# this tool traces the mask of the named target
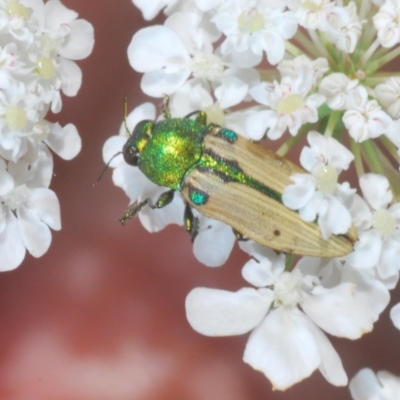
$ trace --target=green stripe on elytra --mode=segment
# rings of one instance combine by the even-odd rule
[[[257,190],[263,194],[275,200],[280,203],[282,203],[282,195],[258,181],[245,174],[236,161],[226,159],[218,155],[208,148],[203,153],[199,163],[194,167],[200,170],[200,171],[218,176],[224,183],[233,182],[237,182]],[[208,194],[203,191],[190,187],[189,190],[189,196],[192,202],[197,205],[204,205],[208,199]]]

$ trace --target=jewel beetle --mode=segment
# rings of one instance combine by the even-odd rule
[[[318,224],[302,220],[297,212],[289,209],[282,203],[282,194],[285,187],[291,183],[290,176],[295,173],[304,173],[305,171],[293,163],[264,148],[241,137],[232,131],[213,124],[207,124],[205,112],[200,111],[192,113],[184,118],[171,118],[168,111],[164,111],[165,119],[159,122],[145,120],[138,123],[122,149],[123,156],[128,165],[137,166],[153,183],[170,189],[160,196],[154,204],[150,198],[135,204],[128,209],[120,220],[123,224],[138,213],[146,205],[154,209],[167,206],[172,201],[176,190],[181,193],[186,204],[184,215],[184,226],[194,239],[197,232],[197,219],[193,216],[192,207],[207,217],[219,220],[231,226],[239,239],[247,238],[280,252],[319,257],[338,257],[350,253],[357,238],[356,229],[352,226],[345,235],[332,235],[326,240],[322,237]]]

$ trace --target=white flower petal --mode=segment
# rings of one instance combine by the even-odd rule
[[[196,258],[202,263],[210,267],[217,267],[223,265],[227,260],[231,252],[236,239],[233,233],[232,228],[222,222],[203,217],[201,220],[200,230],[194,241],[193,248],[193,252]]]
[[[315,325],[310,321],[308,328],[313,335],[319,351],[321,356],[321,363],[319,369],[322,374],[328,382],[336,386],[346,386],[348,382],[348,379],[343,367],[341,360],[338,354],[324,333]]]
[[[369,312],[375,323],[378,320],[380,313],[385,310],[390,300],[389,288],[382,282],[374,277],[369,276],[368,271],[357,270],[347,265],[342,270],[342,281],[351,282],[356,285],[356,289],[354,293],[354,299]]]
[[[244,334],[258,325],[265,316],[273,300],[273,292],[265,290],[261,291],[250,288],[243,288],[236,292],[231,292],[222,290],[205,288],[194,288],[188,295],[185,303],[187,319],[194,330],[204,335],[211,336],[227,336]]]
[[[386,371],[379,371],[376,376],[371,369],[365,368],[357,373],[350,382],[349,387],[351,394],[353,400],[363,400],[367,399],[376,400],[397,400],[400,389],[400,378]]]
[[[52,239],[50,230],[47,224],[41,221],[37,216],[32,214],[25,208],[21,207],[17,212],[19,229],[20,229],[22,239],[27,249],[33,257],[41,257],[45,253],[46,253],[50,245]]]
[[[81,148],[81,139],[79,134],[75,125],[70,123],[62,127],[57,123],[52,125],[51,132],[47,138],[46,143],[55,153],[65,160],[71,160],[80,152]]]
[[[117,186],[122,188],[131,201],[133,203],[139,200],[145,187],[151,187],[153,194],[160,188],[151,182],[137,167],[133,167],[123,162],[119,167],[114,170],[112,175],[113,183]]]
[[[254,140],[258,140],[262,139],[265,135],[270,125],[271,119],[276,119],[272,116],[274,116],[274,112],[270,110],[260,111],[252,112],[246,119],[246,138]]]
[[[297,210],[303,207],[310,201],[313,196],[315,192],[315,178],[310,174],[295,174],[290,177],[295,183],[292,185],[287,186],[284,190],[282,197],[282,200],[285,206],[293,210]]]
[[[169,0],[157,0],[153,1],[143,0],[132,0],[132,3],[142,12],[144,19],[149,20],[155,18],[158,13],[169,3]]]
[[[310,295],[306,295],[301,305],[305,313],[321,328],[325,331],[333,335],[340,337],[345,337],[351,339],[357,339],[367,332],[371,331],[373,327],[373,319],[368,310],[354,300],[355,285],[350,283],[343,283],[336,287],[330,289],[326,289],[320,286],[315,289]]]
[[[382,247],[382,251],[380,259],[378,265],[378,271],[381,278],[386,279],[394,275],[399,271],[400,267],[400,242],[393,237],[389,237],[384,239]]]
[[[219,103],[221,108],[225,109],[233,106],[240,103],[244,99],[247,94],[248,90],[248,85],[241,80],[235,77],[226,77],[222,79],[222,84],[216,88],[215,87],[214,93]]]
[[[60,230],[61,228],[60,207],[58,199],[56,195],[53,191],[49,189],[39,188],[31,189],[29,197],[25,204],[25,210],[29,211],[30,215],[35,216],[39,220],[46,224],[54,230]]]
[[[370,173],[368,173],[361,176],[359,180],[361,189],[365,198],[374,210],[386,209],[388,205],[391,201],[393,197],[388,179],[381,175]]]
[[[0,169],[0,196],[2,196],[6,194],[11,191],[14,187],[14,180],[12,176],[8,173],[5,167],[1,166]],[[0,163],[2,163],[3,159],[0,159]]]
[[[299,214],[302,219],[308,222],[311,222],[316,220],[318,213],[325,212],[328,205],[324,195],[320,191],[316,191],[306,205],[299,210]]]
[[[314,370],[320,366],[321,358],[318,347],[312,334],[309,329],[309,322],[306,317],[301,311],[294,307],[287,308],[283,307],[279,307],[269,313],[261,324],[250,335],[244,354],[243,360],[255,369],[264,373],[271,382],[274,390],[284,390],[307,377],[311,375]]]
[[[350,162],[354,160],[354,156],[350,150],[349,150],[335,139],[331,137],[326,137],[315,131],[310,131],[306,137],[311,147],[304,147],[300,156],[300,163],[307,171],[312,171],[319,166],[324,165],[328,165],[340,171],[348,169]]]
[[[322,235],[324,239],[328,239],[331,234],[346,234],[350,227],[352,222],[350,213],[345,206],[332,195],[327,195],[329,196],[325,196],[325,201],[327,202],[327,206],[324,212],[319,212],[318,220],[318,224],[321,230]]]
[[[73,10],[69,9],[62,4],[59,0],[53,0],[46,3],[44,7],[45,15],[46,27],[50,29],[55,31],[59,29],[61,25],[70,23],[78,17],[78,13]]]
[[[119,152],[121,152],[123,147],[127,140],[127,138],[122,136],[112,136],[107,139],[103,146],[102,156],[105,163],[108,163],[114,155],[115,156]],[[111,168],[115,168],[115,167],[123,162],[122,154],[121,154],[112,159],[109,165]]]
[[[77,93],[81,86],[82,80],[82,72],[79,66],[73,61],[67,59],[61,58],[59,60],[60,66],[59,71],[60,69],[60,74],[62,81],[62,90],[65,95],[71,97],[76,96]]]
[[[381,238],[379,234],[376,230],[368,230],[368,231],[360,233],[358,241],[354,244],[354,251],[347,256],[347,260],[353,267],[361,269],[367,268],[371,268],[376,266],[379,260],[382,249],[382,243]]]
[[[182,226],[184,221],[184,206],[182,198],[179,194],[175,194],[174,198],[172,202],[166,206],[162,208],[153,210],[149,207],[145,207],[140,211],[138,215],[141,222],[145,229],[151,232],[157,232],[163,229],[170,224],[176,224]],[[157,199],[159,194],[166,191],[164,188],[158,188],[160,189],[157,193],[157,195],[153,198]]]
[[[22,262],[25,256],[25,246],[21,237],[18,224],[17,219],[11,211],[8,211],[6,215],[2,218],[6,218],[6,226],[4,230],[0,233],[0,271],[7,271],[12,270],[18,267]]]
[[[150,96],[155,97],[163,97],[166,95],[170,95],[177,91],[184,83],[190,75],[190,69],[183,69],[176,72],[169,72],[164,70],[150,71],[144,74],[141,81],[141,88],[144,93]]]
[[[399,303],[392,307],[392,308],[390,311],[390,317],[395,327],[400,330],[400,303]]]
[[[87,21],[82,19],[78,19],[70,23],[71,30],[65,41],[62,46],[58,50],[59,54],[63,57],[73,60],[80,60],[85,58],[89,56],[93,50],[94,42],[94,29],[92,24]]]
[[[259,287],[265,287],[273,284],[273,277],[271,269],[272,263],[268,258],[263,257],[261,262],[257,262],[256,260],[252,259],[247,262],[242,269],[242,274],[243,278],[254,286]]]
[[[190,57],[188,52],[178,35],[170,29],[164,26],[154,25],[140,30],[134,35],[128,48],[128,57],[132,68],[139,72],[147,72],[153,70],[158,70],[164,67],[170,63],[175,63],[185,65],[190,62]]]
[[[166,94],[170,94],[177,90],[184,83],[191,73],[190,66],[190,57],[188,52],[177,34],[169,28],[162,26],[152,26],[140,30],[134,35],[128,49],[128,57],[132,68],[139,72],[145,72],[142,81],[142,88],[148,94],[157,97],[162,97]]]

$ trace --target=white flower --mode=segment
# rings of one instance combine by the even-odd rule
[[[295,19],[291,12],[284,11],[284,1],[269,2],[257,0],[230,0],[224,1],[211,19],[216,25],[221,32],[225,34],[226,38],[221,47],[222,53],[228,53],[232,51],[239,52],[245,52],[250,49],[255,55],[260,55],[265,51],[269,63],[275,65],[283,59],[285,48],[284,40],[291,38],[296,32],[297,26]]]
[[[275,140],[280,138],[287,128],[292,136],[296,135],[301,126],[308,122],[315,122],[319,119],[317,109],[325,100],[324,96],[320,94],[308,94],[314,84],[314,78],[312,72],[305,64],[300,70],[298,76],[294,78],[287,76],[283,78],[280,84],[276,81],[272,82],[263,82],[251,88],[250,93],[257,102],[269,107],[270,109],[260,111],[251,116],[247,120],[247,128],[248,132],[252,132],[252,139],[257,140],[261,139],[266,131],[269,138]]]
[[[75,126],[71,123],[62,128],[59,123],[50,123],[44,119],[49,109],[54,112],[60,111],[62,105],[60,91],[69,96],[75,96],[81,84],[82,74],[80,69],[72,60],[83,59],[91,53],[94,44],[93,27],[89,22],[78,18],[78,14],[62,5],[59,0],[52,0],[45,3],[41,0],[0,0],[0,255],[0,270],[8,270],[16,268],[23,260],[27,249],[34,257],[40,257],[46,252],[51,242],[50,228],[57,230],[61,228],[59,204],[55,193],[48,189],[53,172],[52,156],[46,145],[64,159],[69,160],[76,156],[81,148],[81,140]]]
[[[355,251],[348,256],[348,260],[355,268],[371,268],[376,267],[379,277],[385,279],[397,275],[400,269],[400,202],[390,205],[393,196],[387,178],[383,176],[374,174],[366,174],[360,177],[360,184],[364,197],[371,209],[364,210],[364,219],[369,222],[364,225],[364,230],[359,229],[359,241],[355,245]]]
[[[241,246],[252,254],[257,260],[251,260],[243,267],[242,276],[257,289],[247,287],[235,292],[205,288],[194,288],[186,298],[186,312],[189,323],[198,332],[208,336],[226,336],[243,334],[252,330],[244,354],[244,360],[254,368],[263,372],[272,382],[274,389],[283,390],[307,377],[318,367],[329,383],[340,386],[347,384],[347,378],[338,355],[320,328],[333,335],[355,339],[371,329],[373,323],[389,301],[388,291],[380,281],[367,280],[355,271],[346,274],[343,270],[337,273],[339,282],[334,285],[323,285],[323,280],[332,283],[332,279],[322,278],[326,267],[331,272],[333,267],[321,265],[318,258],[303,258],[292,272],[285,271],[285,257],[260,246],[249,243]]]
[[[47,188],[52,174],[52,158],[45,146],[41,145],[37,155],[35,149],[29,155],[29,152],[16,163],[10,161],[7,168],[5,161],[0,160],[0,254],[2,254],[0,261],[0,271],[15,269],[24,259],[26,249],[35,257],[40,257],[47,251],[51,241],[51,233],[49,227],[57,231],[61,228],[59,203],[55,193]]]
[[[321,28],[330,42],[334,43],[337,48],[347,53],[353,53],[355,49],[362,30],[362,25],[358,17],[355,2],[351,2],[345,7],[336,6],[327,16],[326,23]]]
[[[369,100],[367,90],[362,86],[358,86],[352,94],[351,98],[348,103],[348,108],[343,117],[343,122],[348,130],[351,137],[357,142],[361,142],[371,138],[375,138],[388,131],[390,125],[392,120],[388,114],[384,112],[378,104],[376,100]]]
[[[42,37],[42,43],[45,42],[44,49],[50,53],[55,50],[62,58],[76,60],[80,60],[89,56],[92,51],[94,43],[94,35],[93,26],[87,21],[82,19],[78,19],[78,14],[74,11],[67,8],[58,0],[47,1],[44,7],[44,25],[42,28],[48,35],[43,39]]]
[[[311,29],[315,30],[320,28],[325,22],[329,14],[335,6],[335,2],[332,2],[328,0],[288,0],[288,7],[295,12],[295,15],[300,25],[307,29]]]
[[[250,53],[243,55],[232,54],[222,55],[217,51],[213,52],[212,42],[218,39],[220,33],[213,28],[209,22],[201,19],[201,15],[194,13],[186,13],[180,12],[172,15],[165,22],[165,26],[154,26],[140,30],[133,37],[128,49],[128,56],[131,66],[136,70],[144,73],[141,84],[144,92],[155,97],[159,97],[176,92],[186,81],[191,75],[195,78],[227,86],[235,84],[240,85],[246,85],[249,77],[253,77],[257,73],[249,68],[259,63],[261,57],[255,56]],[[246,68],[243,72],[237,68]]]
[[[386,0],[380,8],[378,12],[373,16],[373,22],[377,31],[378,38],[382,46],[387,48],[392,47],[400,41],[400,25],[399,21],[400,15],[400,3],[396,0]]]
[[[334,110],[345,110],[349,107],[349,103],[352,95],[354,91],[358,84],[358,80],[352,80],[348,78],[345,74],[341,73],[332,73],[322,79],[319,85],[319,89],[320,93],[326,97],[326,102],[329,107]]]
[[[300,162],[303,167],[312,174],[295,174],[290,177],[295,183],[285,188],[282,198],[284,204],[291,209],[298,210],[301,218],[309,222],[314,221],[318,218],[318,224],[321,230],[322,236],[326,239],[332,234],[342,234],[347,232],[351,224],[351,216],[349,211],[338,198],[350,196],[355,191],[343,184],[341,185],[337,183],[338,176],[341,171],[347,168],[354,157],[351,152],[333,138],[323,136],[316,132],[309,132],[308,137],[309,147],[304,147],[300,157]]]
[[[299,55],[293,59],[287,60],[282,60],[277,66],[277,68],[281,74],[282,78],[286,76],[296,79],[299,75],[301,69],[305,66],[309,68],[312,72],[313,77],[313,81],[312,90],[316,87],[321,80],[323,76],[329,69],[329,65],[327,59],[322,57],[312,60],[304,55]]]
[[[384,83],[380,84],[375,87],[375,95],[377,99],[380,103],[386,110],[391,117],[396,119],[400,118],[400,77],[391,77]],[[400,133],[398,136],[400,137]]]
[[[350,392],[353,400],[396,400],[399,398],[400,388],[400,378],[386,371],[379,371],[375,374],[370,368],[364,368],[357,373],[352,379],[349,385]]]

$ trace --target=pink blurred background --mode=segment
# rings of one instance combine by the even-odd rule
[[[0,274],[0,400],[207,400],[326,399],[351,398],[347,388],[338,389],[328,384],[317,370],[310,378],[283,393],[272,392],[270,384],[262,374],[253,370],[241,360],[247,336],[228,338],[206,338],[194,332],[187,323],[184,310],[185,295],[195,286],[205,286],[236,290],[244,285],[239,271],[247,258],[236,249],[225,266],[215,269],[206,268],[197,262],[193,255],[189,237],[182,228],[174,226],[156,234],[148,234],[136,219],[122,228],[118,221],[129,202],[122,191],[112,185],[110,170],[96,189],[92,185],[103,167],[102,146],[108,137],[117,133],[123,116],[123,96],[127,93],[130,109],[147,100],[140,90],[140,76],[129,67],[126,51],[132,36],[142,26],[153,24],[145,21],[129,0],[63,0],[66,6],[75,10],[94,25],[96,42],[92,55],[79,63],[83,71],[83,84],[77,98],[63,98],[63,111],[53,118],[63,125],[69,122],[76,124],[83,140],[83,150],[75,160],[66,163],[55,156],[55,174],[51,187],[58,195],[61,205],[63,229],[54,233],[49,253],[37,260],[28,255],[18,270]],[[350,378],[361,368],[367,366],[376,370],[385,369],[400,375],[399,354],[400,331],[393,329],[386,310],[372,332],[356,342],[332,338]]]

